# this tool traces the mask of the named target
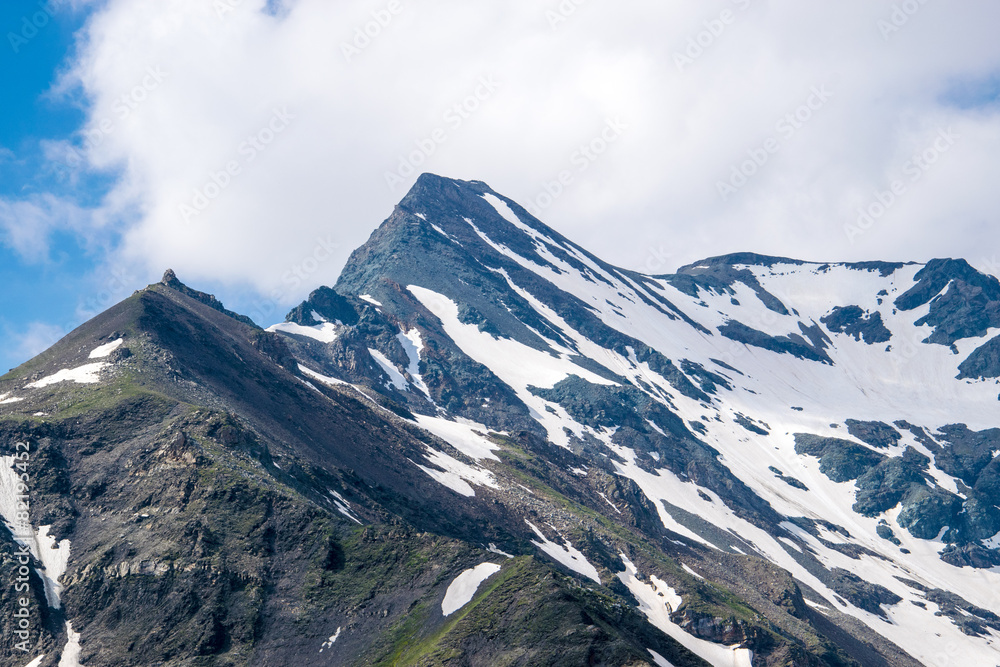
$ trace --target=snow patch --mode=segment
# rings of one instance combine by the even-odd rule
[[[608,504],[619,514],[621,514],[620,509],[610,501],[604,493],[598,491],[598,495]]]
[[[583,428],[570,417],[561,406],[554,406],[531,392],[528,387],[549,388],[573,374],[593,384],[610,385],[616,384],[591,372],[573,362],[567,352],[562,352],[557,356],[529,347],[509,338],[495,338],[472,324],[463,324],[458,317],[458,304],[447,297],[422,287],[411,285],[406,288],[431,312],[440,320],[446,333],[464,353],[474,360],[485,365],[505,383],[510,386],[531,411],[532,417],[546,429],[550,438],[555,444],[568,448],[569,440],[564,429],[568,428],[579,436]]]
[[[417,425],[421,428],[440,438],[462,453],[478,462],[483,459],[501,460],[491,452],[500,448],[499,446],[480,435],[476,431],[488,432],[485,426],[478,424],[471,425],[452,421],[442,418],[423,415],[415,415]]]
[[[99,373],[107,364],[106,362],[97,362],[88,364],[72,369],[63,369],[51,375],[45,377],[35,382],[26,385],[26,388],[42,388],[65,381],[69,381],[84,384],[91,384],[100,382]]]
[[[351,506],[349,502],[344,499],[341,495],[334,491],[329,490],[329,492],[335,499],[334,504],[340,513],[362,526],[363,524],[351,511]]]
[[[425,383],[419,371],[420,354],[424,348],[422,337],[418,329],[414,328],[404,333],[397,334],[396,338],[400,343],[407,355],[409,362],[406,369],[411,378],[413,385],[427,397],[429,401],[434,402],[430,394],[429,389]]]
[[[492,575],[500,571],[501,565],[486,562],[464,571],[449,585],[441,604],[443,615],[447,617],[462,608],[472,600],[481,584]]]
[[[830,612],[831,610],[830,608],[816,602],[814,602],[806,598],[803,598],[804,602],[809,606],[822,612]]]
[[[778,537],[779,541],[787,545],[791,548],[803,554],[802,548],[797,544],[788,538],[784,537]]]
[[[369,294],[363,294],[358,296],[359,298],[378,307],[382,307],[384,305],[375,299]]]
[[[42,526],[36,531],[31,524],[17,514],[27,512],[27,499],[23,493],[19,493],[20,477],[13,467],[16,460],[13,456],[2,456],[0,460],[0,515],[17,543],[28,550],[35,559],[41,563],[41,569],[36,568],[36,572],[43,581],[47,603],[53,610],[61,607],[60,597],[63,587],[57,580],[65,573],[70,553],[70,541],[65,539],[58,543],[48,533],[50,526]]]
[[[538,543],[532,539],[531,543],[555,560],[569,569],[591,579],[600,584],[601,580],[598,572],[594,566],[590,564],[582,553],[574,547],[568,540],[564,540],[564,547],[551,541],[533,524],[529,521],[525,520],[528,525],[542,541]]]
[[[691,568],[685,564],[681,562],[682,569],[689,574],[700,580],[704,580],[704,577],[696,572]]]
[[[346,385],[351,386],[347,382],[331,377],[323,375],[306,367],[302,364],[298,364],[299,370],[307,375],[324,383],[325,384],[333,386],[342,385]]]
[[[504,556],[509,559],[513,559],[514,556],[503,551],[498,548],[494,543],[490,543],[487,550],[492,553]]]
[[[386,386],[391,385],[395,387],[400,391],[407,391],[409,384],[391,361],[380,351],[373,348],[368,348],[368,352],[376,362],[389,377],[389,381]]]
[[[992,537],[982,541],[983,546],[988,549],[996,549],[1000,548],[1000,532]]]
[[[469,483],[496,489],[499,488],[493,476],[489,471],[468,465],[428,446],[427,460],[433,465],[444,470],[436,470],[419,464],[415,464],[436,481],[461,495],[468,497],[475,497],[475,492]]]
[[[67,569],[70,552],[70,540],[65,539],[57,543],[56,539],[48,534],[50,526],[41,526],[37,531],[35,543],[38,551],[37,557],[41,562],[45,570],[44,581],[47,601],[50,607],[57,609],[61,607],[60,597],[64,586],[58,581]]]
[[[670,602],[679,599],[674,591],[655,578],[652,584],[643,583],[638,578],[638,572],[635,566],[624,554],[619,554],[626,567],[626,571],[618,573],[618,578],[630,591],[639,602],[639,609],[647,618],[649,622],[689,650],[716,667],[752,667],[753,654],[750,650],[737,647],[728,647],[697,638],[689,634],[671,620],[670,615],[674,609]]]
[[[432,223],[431,226],[433,229],[451,241],[461,246],[462,245],[457,239],[450,235],[446,232],[440,227]]]
[[[319,651],[320,654],[326,649],[331,647],[336,642],[339,637],[341,633],[342,628],[338,626],[334,634],[329,637],[322,645]]]
[[[278,332],[308,337],[324,343],[332,343],[337,339],[338,335],[335,324],[324,321],[320,325],[310,326],[306,326],[291,322],[278,323],[266,329],[270,332]]]
[[[652,656],[655,663],[657,667],[675,667],[665,658],[659,654],[655,651],[651,649],[647,649]]]
[[[121,337],[116,340],[100,346],[91,351],[89,355],[90,359],[104,358],[110,355],[115,350],[122,345],[124,341]]]
[[[72,623],[67,621],[65,625],[67,636],[67,641],[64,647],[57,667],[81,667],[79,660],[82,649],[80,643],[80,633],[73,631]]]

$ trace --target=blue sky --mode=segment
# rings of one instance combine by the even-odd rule
[[[20,2],[0,3],[0,24],[4,38],[0,47],[0,90],[4,90],[4,101],[0,109],[0,194],[8,201],[49,193],[88,200],[94,198],[95,192],[86,184],[72,184],[65,174],[55,170],[43,155],[42,141],[70,137],[84,122],[85,112],[70,99],[56,98],[49,94],[61,68],[72,54],[74,35],[86,19],[83,12],[56,11],[43,4]],[[54,235],[48,248],[40,254],[17,252],[7,238],[0,246],[0,333],[4,344],[0,348],[0,372],[22,362],[66,328],[81,323],[76,313],[82,294],[82,279],[95,269],[94,253],[82,247],[81,239],[74,234],[63,232]]]
[[[51,196],[86,211],[99,205],[119,176],[115,171],[81,169],[86,141],[80,134],[88,119],[89,101],[77,89],[61,90],[60,81],[77,56],[77,34],[100,3],[78,7],[48,2],[0,2],[0,25],[4,37],[0,48],[0,90],[4,90],[4,102],[0,109],[0,195],[7,206]],[[121,238],[114,227],[103,232],[80,231],[57,206],[45,222],[51,226],[40,247],[30,241],[22,248],[7,235],[0,240],[0,374],[31,358],[80,324],[146,285],[152,273],[139,275],[132,267],[108,265]],[[55,160],[45,149],[53,142],[66,142],[77,150],[69,159]],[[243,294],[242,303],[255,303],[259,296],[233,289],[233,295]],[[209,289],[216,282],[209,280],[202,287]]]
[[[865,0],[819,3],[784,0],[561,2],[557,0],[359,0],[177,0],[145,3],[126,0],[0,2],[0,327],[0,371],[22,363],[77,325],[173,268],[182,280],[269,326],[319,285],[333,284],[350,252],[364,242],[422,171],[481,181],[536,211],[543,221],[617,265],[658,274],[711,255],[747,250],[823,261],[896,260],[965,257],[982,270],[1000,273],[1000,43],[995,37],[1000,4],[987,0],[950,4]],[[899,195],[880,208],[896,181]]]

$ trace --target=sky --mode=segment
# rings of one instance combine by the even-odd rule
[[[365,241],[422,172],[486,182],[568,237],[616,265],[649,273],[665,273],[708,256],[748,251],[821,261],[965,259],[981,270],[1000,274],[1000,39],[1000,3],[983,0],[844,0],[830,4],[794,0],[617,0],[379,0],[337,4],[328,0],[9,0],[0,6],[0,370],[21,364],[85,321],[173,268],[181,279],[267,327],[321,285],[334,283],[350,252]]]

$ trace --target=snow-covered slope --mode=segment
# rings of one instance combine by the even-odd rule
[[[418,415],[415,421],[464,452],[475,442],[475,468],[434,450],[416,466],[462,495],[474,494],[472,484],[495,485],[489,471],[500,463],[484,433],[529,431],[591,463],[571,472],[585,482],[589,465],[607,467],[633,483],[676,544],[705,553],[747,554],[792,575],[813,613],[866,627],[924,665],[959,659],[970,665],[1000,665],[1000,402],[1000,283],[959,260],[936,260],[927,264],[827,264],[745,254],[707,259],[670,275],[646,276],[613,267],[555,232],[485,185],[424,176],[367,244],[354,253],[335,289],[315,294],[276,328],[325,375],[373,389]],[[671,606],[656,608],[657,586],[641,583],[629,561],[620,577],[653,621],[673,631]],[[570,569],[601,582],[585,554],[548,539],[533,524],[542,552],[563,549]],[[605,510],[613,521],[619,507],[604,495]],[[751,659],[737,650],[736,665]]]

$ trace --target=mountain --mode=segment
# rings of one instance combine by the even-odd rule
[[[0,653],[5,665],[463,665],[884,666],[1000,664],[1000,282],[957,259],[915,263],[817,263],[745,253],[705,259],[668,275],[644,275],[612,266],[559,234],[486,185],[425,174],[346,265],[336,286],[322,286],[266,332],[171,273],[81,327],[43,354],[0,379],[0,512],[8,529],[0,532],[3,620]]]

